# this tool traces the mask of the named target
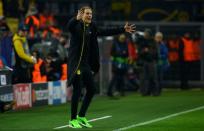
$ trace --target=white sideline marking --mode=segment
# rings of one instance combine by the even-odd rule
[[[111,117],[113,116],[105,116],[103,117],[95,118],[88,121],[91,122],[99,120],[106,119]],[[55,129],[59,129],[67,127],[71,127],[69,125],[66,125],[62,126],[54,128]]]
[[[162,117],[161,117],[148,121],[135,124],[125,127],[113,130],[114,131],[121,131],[136,127],[150,124],[156,122],[164,120],[170,118],[184,114],[191,112],[200,110],[204,109],[204,106],[202,106],[188,110],[176,113]]]

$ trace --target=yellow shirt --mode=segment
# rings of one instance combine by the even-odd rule
[[[15,34],[13,38],[13,42],[14,48],[18,56],[25,61],[30,63],[34,63],[30,55],[26,54],[25,49],[24,51],[24,46],[27,48],[29,48],[27,44],[26,41],[26,37],[21,37],[16,34]],[[22,44],[26,44],[27,45],[24,45]]]

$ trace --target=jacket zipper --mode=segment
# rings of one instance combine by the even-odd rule
[[[83,53],[84,49],[85,39],[85,25],[84,23],[83,30],[83,34],[82,47],[79,60],[76,70],[75,69],[74,74],[76,73],[80,65]]]

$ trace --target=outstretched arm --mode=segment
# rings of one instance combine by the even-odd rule
[[[136,29],[135,25],[131,24],[133,25],[129,25],[127,21],[124,27],[115,28],[117,27],[100,28],[97,28],[97,35],[100,36],[107,36],[120,34],[126,32],[131,33],[135,32],[135,27]]]

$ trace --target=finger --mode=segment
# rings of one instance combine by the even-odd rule
[[[130,28],[135,29],[136,29],[136,26],[130,26]]]
[[[128,22],[126,20],[125,26],[128,26]]]
[[[131,29],[136,29],[136,27],[131,27]]]
[[[131,29],[126,32],[130,33],[133,33],[137,30],[133,30]]]
[[[128,29],[131,31],[137,31],[134,29]]]
[[[130,26],[132,27],[136,27],[135,24],[131,24]]]

